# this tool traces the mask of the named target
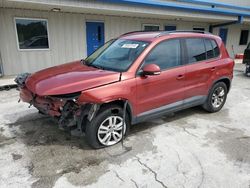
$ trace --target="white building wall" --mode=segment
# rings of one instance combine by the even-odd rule
[[[228,29],[228,34],[227,38],[226,47],[231,57],[233,57],[238,53],[243,53],[247,46],[248,45],[239,45],[240,40],[240,36],[241,30],[249,30],[250,32],[250,25],[247,25],[236,24],[232,25],[223,27]],[[213,32],[213,34],[219,35],[219,28],[215,28]],[[249,32],[248,43],[250,42],[250,34]]]
[[[85,21],[103,21],[105,24],[105,40],[107,41],[124,33],[130,31],[141,30],[143,24],[160,24],[160,29],[164,29],[164,25],[176,25],[178,29],[191,29],[195,26],[205,27],[208,31],[208,24],[196,22],[180,22],[157,19],[147,19],[127,17],[109,16],[104,16],[68,13],[57,13],[45,11],[38,11],[15,9],[0,9],[0,26],[1,30],[0,35],[0,49],[2,56],[4,75],[10,75],[17,74],[21,72],[33,72],[48,67],[79,59],[86,57],[86,34]],[[50,50],[36,50],[22,51],[18,50],[14,19],[15,17],[38,18],[48,19],[48,27]]]
[[[31,71],[31,72],[47,67],[58,64],[61,62],[65,62],[76,59],[79,59],[86,50],[84,40],[85,42],[84,27],[84,17],[74,14],[66,14],[60,13],[56,14],[51,12],[27,11],[20,10],[16,9],[0,9],[0,26],[1,30],[0,35],[0,48],[2,56],[3,66],[5,76],[6,75],[16,74],[22,72]],[[50,49],[48,50],[28,50],[22,51],[18,50],[16,34],[14,22],[14,17],[41,18],[48,19],[48,26]]]
[[[124,33],[130,31],[141,30],[143,24],[156,24],[160,25],[160,29],[163,30],[165,25],[176,25],[178,30],[192,30],[193,27],[204,27],[208,32],[209,23],[200,22],[176,21],[164,19],[155,19],[120,16],[111,16],[95,15],[75,13],[57,13],[49,11],[41,11],[17,9],[12,9],[0,8],[0,50],[2,58],[4,73],[6,75],[10,75],[17,74],[21,72],[33,72],[48,67],[79,59],[86,57],[86,30],[85,25],[86,21],[103,21],[105,25],[105,40],[107,41]],[[22,51],[18,50],[16,34],[14,22],[14,17],[37,18],[48,19],[48,26],[50,49],[48,50],[38,50]],[[226,46],[231,56],[233,57],[235,53],[242,53],[246,47],[246,45],[239,46],[240,35],[241,29],[246,29],[250,30],[250,25],[242,25],[238,24],[236,25],[225,26],[229,29],[228,32],[227,44]],[[219,28],[214,28],[214,34],[219,34]],[[234,53],[233,54],[232,45],[234,49]]]

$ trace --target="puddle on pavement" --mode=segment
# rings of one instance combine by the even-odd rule
[[[0,133],[0,148],[7,145],[13,144],[15,141],[15,137],[10,138],[5,136],[4,135]]]
[[[58,178],[64,175],[67,177],[68,181],[75,185],[87,185],[96,182],[101,175],[107,172],[107,168],[110,163],[115,164],[119,164],[136,155],[147,150],[154,151],[156,148],[152,145],[153,137],[150,131],[151,127],[159,125],[159,122],[153,122],[136,125],[131,128],[131,133],[124,142],[124,146],[132,146],[131,150],[127,151],[119,144],[109,148],[94,150],[87,145],[83,137],[76,137],[67,132],[58,129],[57,123],[50,118],[41,116],[37,119],[34,118],[35,114],[31,114],[18,119],[16,123],[9,124],[10,127],[18,140],[25,144],[29,153],[27,153],[31,161],[29,166],[27,167],[31,175],[38,180],[31,186],[36,187],[52,187]],[[140,132],[140,137],[136,136],[137,132]],[[12,155],[16,160],[19,156]]]
[[[210,142],[216,143],[220,151],[224,153],[229,160],[233,161],[236,165],[240,165],[243,163],[250,165],[250,146],[249,148],[250,142],[250,136],[246,136],[242,130],[224,127],[225,131],[221,131],[218,128],[216,132],[211,132],[207,134],[207,136]]]

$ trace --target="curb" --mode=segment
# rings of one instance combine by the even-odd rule
[[[17,84],[10,84],[8,85],[4,85],[0,86],[0,91],[5,91],[3,90],[7,91],[11,89],[13,89],[18,87]]]

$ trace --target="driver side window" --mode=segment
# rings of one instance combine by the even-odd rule
[[[144,64],[144,65],[149,64],[157,64],[160,68],[162,70],[168,69],[174,67],[181,65],[181,53],[180,40],[178,39],[171,39],[162,42],[159,44],[153,49],[152,50],[146,58]]]

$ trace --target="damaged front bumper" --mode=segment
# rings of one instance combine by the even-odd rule
[[[81,95],[81,92],[77,92],[75,93],[58,95],[50,96],[40,96],[32,92],[26,87],[25,82],[29,75],[27,72],[26,74],[22,74],[18,76],[15,80],[18,86],[18,90],[20,91],[20,100],[28,103],[38,109],[40,113],[48,115],[57,119],[59,124],[59,128],[64,129],[72,129],[76,128],[80,131],[84,133],[86,120],[91,120],[95,115],[95,114],[99,108],[99,104],[83,104],[79,105],[77,102],[78,97]]]

